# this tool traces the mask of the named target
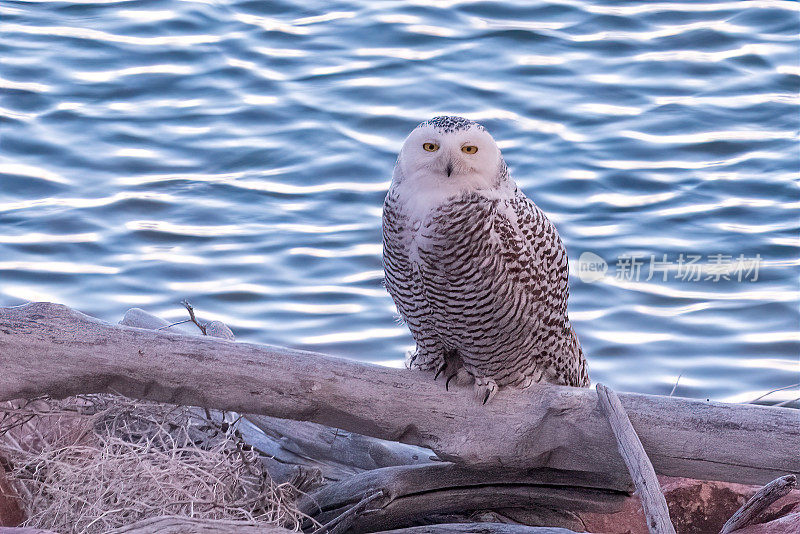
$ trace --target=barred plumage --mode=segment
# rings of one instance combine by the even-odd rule
[[[479,124],[457,117],[438,117],[420,125],[409,136],[399,156],[392,184],[384,205],[383,222],[384,264],[387,288],[418,346],[409,358],[409,365],[460,379],[474,379],[477,393],[485,403],[500,386],[524,386],[541,381],[574,386],[589,386],[585,358],[567,315],[568,265],[566,252],[555,228],[541,210],[516,187],[491,136]]]

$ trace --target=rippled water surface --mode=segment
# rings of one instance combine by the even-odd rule
[[[747,401],[768,390],[798,382],[798,178],[798,3],[786,1],[664,2],[321,2],[109,0],[79,2],[6,0],[0,4],[0,120],[0,306],[35,300],[57,301],[113,322],[134,305],[175,320],[186,314],[177,303],[187,297],[204,317],[225,320],[241,340],[292,346],[396,365],[413,342],[382,286],[380,214],[396,154],[406,134],[420,121],[438,114],[461,114],[482,122],[497,138],[517,182],[556,222],[573,262],[570,314],[589,358],[592,378],[629,391],[669,393],[680,374],[676,395]],[[604,277],[594,282],[588,269],[602,263],[576,261],[587,251],[609,264]],[[677,264],[681,254],[704,266],[701,276]],[[771,395],[777,401],[797,397],[792,390]]]

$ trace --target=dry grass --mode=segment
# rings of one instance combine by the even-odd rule
[[[297,492],[290,485],[276,485],[270,479],[256,452],[240,439],[233,423],[224,423],[197,409],[133,400],[118,396],[92,395],[57,401],[45,399],[24,403],[3,403],[0,407],[0,456],[9,463],[11,477],[23,499],[28,517],[25,526],[54,530],[63,533],[100,533],[141,519],[163,515],[180,515],[197,518],[246,520],[297,529],[301,518],[293,507]]]

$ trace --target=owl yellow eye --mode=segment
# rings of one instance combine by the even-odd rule
[[[430,152],[434,152],[438,150],[439,149],[439,145],[435,143],[428,142],[423,144],[423,149],[426,151]]]
[[[473,154],[477,153],[478,149],[476,146],[468,145],[470,146],[463,146],[461,150],[465,153],[468,154]]]

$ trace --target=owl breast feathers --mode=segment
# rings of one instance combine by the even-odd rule
[[[524,387],[536,381],[575,386],[589,386],[585,357],[567,315],[568,263],[566,252],[556,229],[540,209],[516,187],[491,136],[479,125],[465,119],[446,117],[425,122],[410,134],[398,158],[391,188],[385,200],[383,215],[384,264],[386,287],[416,341],[416,350],[408,356],[409,366],[446,375],[448,384],[455,377],[459,383],[473,381],[478,398],[486,403],[502,385]]]

